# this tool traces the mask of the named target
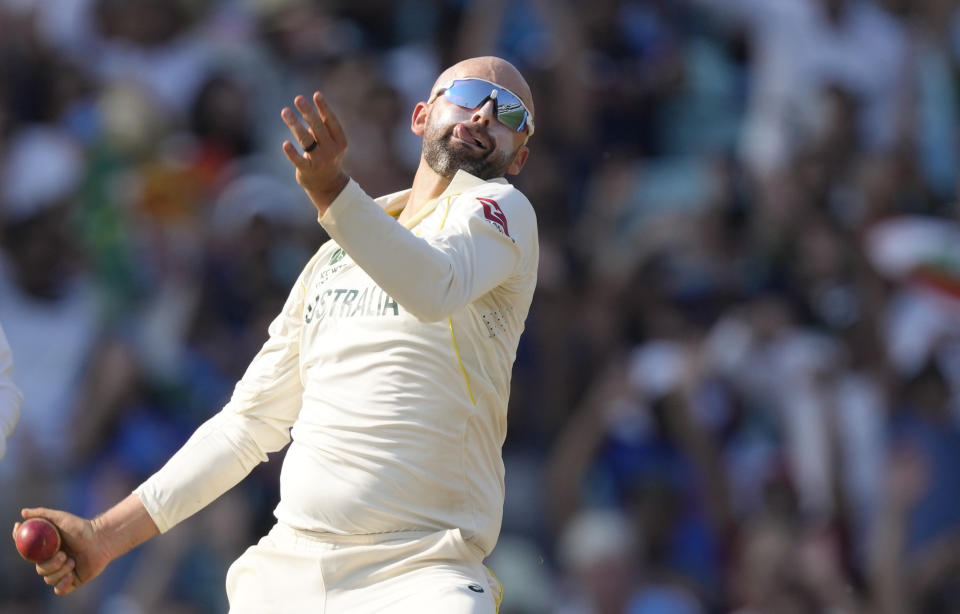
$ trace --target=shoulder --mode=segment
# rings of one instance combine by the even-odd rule
[[[504,234],[514,239],[527,234],[536,234],[536,215],[532,204],[522,192],[510,183],[489,181],[472,187],[457,195],[458,206],[468,215],[480,218],[496,227]]]
[[[532,205],[525,195],[516,187],[512,184],[506,181],[487,181],[473,186],[464,191],[464,195],[476,197],[485,197],[506,203],[512,208],[528,208],[532,211]]]

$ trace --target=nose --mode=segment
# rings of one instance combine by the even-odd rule
[[[495,100],[488,98],[478,107],[474,111],[472,118],[473,122],[482,124],[487,127],[492,121],[496,119]]]

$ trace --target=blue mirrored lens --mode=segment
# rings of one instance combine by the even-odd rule
[[[497,89],[497,95],[495,100],[496,116],[499,121],[513,130],[519,132],[526,127],[528,116],[528,111],[521,101],[511,93],[492,83],[481,80],[455,80],[442,94],[452,103],[467,109],[474,109],[483,105],[493,90]]]

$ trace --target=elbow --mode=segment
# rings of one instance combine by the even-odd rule
[[[423,323],[433,323],[442,321],[446,319],[452,314],[452,310],[448,309],[441,305],[437,304],[431,304],[429,305],[420,305],[409,307],[405,306],[406,310],[418,320]]]
[[[260,418],[252,418],[257,423],[250,426],[250,432],[256,433],[256,437],[252,438],[250,442],[250,449],[263,461],[268,460],[268,454],[279,451],[291,441],[290,425],[282,421]]]
[[[425,277],[429,279],[440,280],[415,289],[402,299],[397,299],[401,306],[418,320],[423,323],[433,323],[445,320],[467,302],[463,297],[464,289],[456,280],[451,269],[442,274]]]
[[[459,299],[459,293],[448,285],[444,285],[438,293],[435,288],[425,288],[413,293],[405,299],[397,299],[401,306],[410,314],[423,323],[432,323],[441,321],[446,319],[466,302]]]
[[[290,440],[289,424],[280,421],[272,420],[259,416],[244,414],[229,414],[221,412],[211,420],[213,428],[226,432],[237,454],[249,463],[264,462],[269,459],[267,454],[281,450]]]

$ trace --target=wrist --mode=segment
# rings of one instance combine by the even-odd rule
[[[317,209],[321,217],[342,192],[349,182],[350,176],[341,171],[335,179],[327,183],[322,187],[306,187],[305,191]]]
[[[112,560],[121,556],[159,533],[159,529],[136,494],[131,494],[125,499],[104,513],[90,520],[93,535],[96,541],[102,545],[107,556]]]
[[[93,542],[98,545],[109,562],[121,556],[124,552],[121,546],[117,543],[117,535],[105,518],[106,513],[92,518],[89,522],[90,529]]]

